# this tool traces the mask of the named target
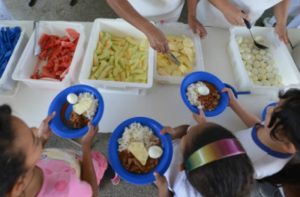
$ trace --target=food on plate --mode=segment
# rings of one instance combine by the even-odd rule
[[[187,89],[187,91],[186,95],[188,99],[191,104],[199,109],[202,109],[206,111],[212,111],[216,109],[218,107],[220,99],[220,95],[219,92],[214,85],[204,81],[198,81],[198,82],[190,84]],[[207,95],[207,90],[206,90],[202,92],[206,87],[209,90]],[[203,93],[205,94],[200,94]]]
[[[256,48],[253,42],[248,39],[244,38],[241,36],[236,36],[236,41],[239,46],[239,51],[240,51],[243,62],[245,68],[250,81],[255,85],[264,86],[282,86],[282,77],[278,68],[274,67],[275,61],[271,52],[270,49],[265,50]],[[267,39],[262,36],[258,36],[254,38],[257,42],[263,45],[266,45],[265,40]]]
[[[184,35],[180,36],[166,35],[166,37],[169,43],[169,46],[170,50],[175,57],[180,61],[181,65],[179,66],[170,59],[167,55],[159,53],[157,53],[157,65],[156,67],[158,75],[167,76],[182,76],[183,74],[187,74],[191,72],[195,59],[194,43],[192,39]]]
[[[97,46],[93,54],[93,65],[89,79],[95,80],[116,81],[126,82],[141,83],[147,83],[148,73],[148,40],[142,40],[140,43],[135,39],[129,36],[124,38],[116,37],[109,33],[105,32],[99,32],[99,40]]]
[[[153,158],[154,159],[158,158],[162,156],[163,152],[162,148],[158,146],[151,146],[148,151],[149,157]]]
[[[76,94],[72,93],[70,93],[69,95],[68,93],[67,100],[70,104],[76,104],[78,101],[78,96]]]
[[[39,44],[41,48],[41,54],[39,55],[39,59],[36,66],[40,68],[39,70],[35,70],[33,74],[31,75],[30,79],[37,79],[53,81],[62,81],[68,73],[79,38],[80,34],[73,29],[67,28],[65,31],[67,36],[60,37],[56,35],[43,34],[39,40]]]
[[[12,28],[8,27],[2,27],[0,31],[0,78],[1,78],[9,61],[12,54],[19,39],[21,32],[21,28],[17,26],[17,27]]]
[[[95,99],[93,94],[86,92],[82,93],[81,92],[78,96],[74,93],[70,93],[67,97],[67,101],[62,107],[60,115],[63,123],[67,126],[71,128],[82,128],[87,125],[89,121],[92,121],[97,111],[98,107],[98,99]],[[70,114],[70,119],[66,121],[65,115],[66,111],[70,104],[72,104],[72,110],[73,110]]]
[[[118,155],[121,162],[125,169],[129,171],[134,173],[141,174],[147,173],[153,169],[157,166],[162,155],[162,151],[158,150],[159,147],[161,150],[161,143],[158,137],[154,135],[152,130],[148,126],[143,126],[139,123],[133,123],[126,127],[122,137],[117,140],[119,145],[118,150]]]

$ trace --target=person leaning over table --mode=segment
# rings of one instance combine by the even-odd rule
[[[169,53],[169,49],[168,42],[163,32],[153,25],[148,19],[153,20],[153,19],[158,21],[151,21],[154,22],[158,22],[163,19],[166,22],[173,22],[178,20],[179,15],[173,19],[163,18],[158,19],[158,18],[153,17],[153,13],[157,13],[157,16],[167,14],[179,8],[181,10],[185,0],[107,0],[107,2],[118,15],[141,31],[146,35],[152,48],[156,50],[161,53]],[[206,36],[207,32],[202,25],[196,18],[196,10],[193,8],[196,8],[198,0],[187,0],[189,13],[188,14],[188,19],[189,25],[195,34],[200,34],[200,38],[202,39]],[[152,17],[150,16],[152,13]]]
[[[228,28],[234,25],[245,25],[241,18],[244,18],[250,21],[254,25],[256,21],[260,18],[264,11],[272,7],[273,7],[275,16],[277,23],[275,31],[278,35],[280,40],[287,44],[288,44],[288,38],[286,26],[288,12],[290,0],[201,0],[197,6],[197,19],[205,26],[210,26],[217,27]],[[245,11],[246,14],[242,13],[241,10]]]

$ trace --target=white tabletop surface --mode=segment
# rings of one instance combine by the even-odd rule
[[[116,127],[123,121],[129,118],[139,116],[143,116],[155,119],[163,125],[170,126],[177,126],[183,124],[196,124],[190,112],[183,102],[180,95],[180,87],[171,85],[161,85],[154,82],[153,87],[148,90],[148,94],[144,96],[127,95],[121,94],[101,93],[103,97],[105,106],[104,113],[99,125],[101,132],[113,132]],[[53,99],[59,92],[54,90],[32,89],[21,82],[19,90],[15,97],[0,97],[0,105],[5,104],[9,104],[13,110],[13,114],[21,118],[30,126],[39,126],[42,120],[46,117],[49,105]],[[229,30],[217,28],[206,28],[208,33],[207,37],[202,42],[202,49],[203,53],[205,70],[217,76],[224,82],[236,87],[236,83],[227,53],[227,47],[229,40]],[[228,107],[222,114],[216,117],[208,118],[208,121],[214,122],[219,124],[234,132],[247,128],[234,112]],[[270,96],[254,95],[239,95],[239,101],[254,114],[260,117],[265,106],[271,102]],[[300,29],[289,29],[289,36],[292,43],[296,45],[300,43]],[[13,23],[26,26],[26,35],[30,37],[33,25],[33,21],[10,21],[10,25]],[[84,23],[86,38],[88,41],[93,22]]]

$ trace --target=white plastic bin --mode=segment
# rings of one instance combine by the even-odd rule
[[[11,90],[15,87],[16,83],[17,82],[13,80],[12,75],[20,57],[28,41],[28,38],[26,34],[25,33],[25,27],[20,25],[7,25],[4,23],[0,23],[0,28],[3,27],[8,27],[12,28],[18,26],[21,28],[21,33],[18,41],[11,56],[4,72],[1,78],[0,79],[0,92],[7,90]]]
[[[130,36],[136,39],[141,40],[147,38],[144,34],[133,26],[121,19],[95,19],[92,30],[85,55],[79,78],[79,81],[84,84],[87,84],[100,89],[108,90],[112,93],[120,93],[131,94],[144,95],[146,94],[146,90],[152,87],[153,83],[154,50],[149,46],[148,65],[148,78],[147,83],[134,83],[126,82],[110,81],[94,80],[90,80],[89,78],[93,64],[93,53],[96,48],[99,37],[99,32],[102,31],[107,32],[115,36],[119,37],[123,37]]]
[[[67,28],[71,28],[77,31],[80,35],[80,36],[70,67],[69,72],[61,82],[30,79],[30,77],[33,73],[35,69],[37,63],[39,59],[38,56],[34,56],[34,38],[35,32],[33,32],[27,45],[24,51],[12,76],[14,80],[22,81],[27,85],[32,88],[39,88],[48,89],[61,90],[66,88],[70,86],[75,82],[77,74],[81,61],[80,61],[83,55],[85,47],[85,41],[84,26],[80,24],[76,23],[68,22],[61,22],[40,22],[40,37],[45,33],[49,35],[57,35],[61,37],[66,35],[65,30]],[[46,61],[43,62],[46,64]]]
[[[300,77],[299,72],[286,46],[280,41],[275,33],[273,28],[257,27],[250,28],[254,36],[263,36],[267,38],[266,41],[271,53],[273,54],[273,58],[275,61],[274,67],[279,68],[279,73],[283,79],[282,83],[286,86],[281,87],[277,86],[264,86],[254,85],[249,79],[243,64],[239,49],[237,44],[235,38],[238,34],[244,38],[252,39],[248,29],[244,27],[231,27],[230,30],[230,40],[228,48],[228,51],[233,71],[238,87],[238,91],[249,91],[253,94],[265,94],[272,95],[277,94],[278,91],[282,89],[296,88],[300,88]]]
[[[161,23],[156,24],[156,25],[165,35],[169,35],[180,36],[185,35],[191,38],[194,42],[195,56],[195,60],[192,72],[199,71],[204,71],[204,66],[203,57],[200,38],[199,36],[195,36],[192,30],[190,30],[188,25],[180,23],[174,22],[172,23],[165,23],[161,24]],[[156,63],[157,54],[155,52],[154,65],[154,77],[157,82],[164,84],[171,84],[180,85],[185,76],[179,76],[181,77],[173,76],[162,76],[157,74]]]

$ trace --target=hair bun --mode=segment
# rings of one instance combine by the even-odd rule
[[[12,112],[11,107],[9,105],[5,104],[3,105],[1,105],[0,108],[0,114],[11,114]]]

